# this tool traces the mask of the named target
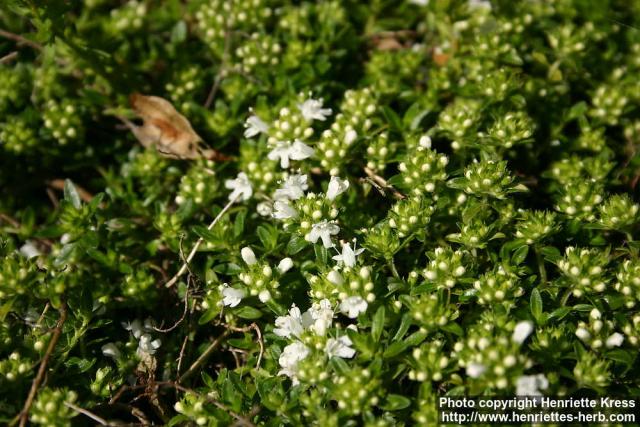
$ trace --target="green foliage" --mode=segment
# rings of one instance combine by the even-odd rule
[[[0,6],[0,346],[0,424],[16,423],[33,383],[38,389],[27,416],[34,425],[88,424],[87,412],[113,422],[219,426],[250,422],[257,425],[436,425],[438,396],[588,395],[639,395],[640,297],[640,155],[640,7],[637,2],[566,0],[545,1],[413,0],[401,1],[151,0],[8,0]],[[207,155],[189,161],[140,144],[134,135],[150,127],[158,139],[173,137],[174,119],[137,121],[128,97],[135,92],[168,100],[202,138]]]

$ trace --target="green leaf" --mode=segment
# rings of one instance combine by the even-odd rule
[[[395,111],[388,106],[382,106],[382,112],[385,118],[391,127],[392,128],[400,133],[403,129],[403,125],[401,119]]]
[[[271,239],[271,235],[269,231],[263,226],[261,224],[256,230],[256,232],[264,248],[269,248],[270,246]]]
[[[562,258],[562,256],[560,252],[556,247],[550,246],[545,246],[547,247],[543,247],[540,251],[546,260],[555,264],[556,262]]]
[[[386,358],[392,358],[400,354],[407,348],[407,344],[403,341],[397,341],[393,343],[383,352],[383,357]]]
[[[411,314],[407,313],[402,316],[400,325],[396,333],[392,339],[392,341],[396,341],[403,338],[406,333],[410,327],[412,323],[412,319]]]
[[[549,314],[547,321],[554,320],[560,320],[567,316],[571,311],[572,310],[568,307],[560,307]]]
[[[543,311],[543,304],[541,296],[539,291],[536,287],[532,291],[530,298],[530,310],[533,316],[540,325],[542,317]]]
[[[240,210],[236,215],[234,223],[234,237],[238,238],[239,237],[241,236],[244,230],[245,226],[245,220],[247,212],[246,210]]]
[[[171,32],[171,42],[175,44],[180,43],[186,40],[187,34],[187,26],[184,20],[179,20],[174,26]]]
[[[389,411],[395,411],[405,409],[411,405],[411,400],[404,396],[396,394],[390,394],[386,396],[386,400],[381,406],[382,409]]]
[[[328,252],[324,245],[320,244],[316,244],[315,246],[314,244],[314,250],[316,257],[316,259],[320,262],[325,265],[327,264],[328,256]]]
[[[207,226],[201,225],[197,225],[193,227],[193,231],[200,237],[204,239],[205,241],[213,243],[217,243],[219,240],[218,236],[206,227]]]
[[[517,266],[524,262],[527,256],[529,250],[529,246],[525,245],[517,249],[514,253],[511,259],[513,265]]]
[[[373,318],[371,329],[371,334],[375,343],[379,342],[384,327],[386,311],[384,306],[380,306],[376,312]]]
[[[80,209],[82,204],[81,199],[76,187],[70,179],[66,179],[64,183],[64,200],[70,202],[75,209]]]
[[[244,306],[234,311],[234,314],[241,318],[250,320],[254,320],[259,318],[262,317],[263,313],[259,310],[255,308],[248,306]]]
[[[303,238],[297,235],[293,235],[287,245],[286,250],[288,255],[294,255],[298,253],[310,244]]]

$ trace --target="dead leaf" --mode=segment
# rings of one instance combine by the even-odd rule
[[[143,121],[143,126],[138,126],[128,121],[124,121],[145,148],[155,147],[157,151],[166,156],[182,159],[195,159],[203,157],[214,160],[227,160],[228,158],[215,150],[202,148],[201,144],[203,140],[193,129],[190,123],[183,115],[178,112],[170,102],[160,97],[143,95],[135,93],[130,96],[130,102],[134,111]]]

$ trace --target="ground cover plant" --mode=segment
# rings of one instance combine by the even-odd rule
[[[438,396],[593,395],[639,396],[640,286],[638,181],[640,177],[640,3],[636,1],[339,0],[318,2],[274,0],[85,0],[8,0],[0,6],[0,421],[13,425],[165,424],[170,425],[434,425]]]

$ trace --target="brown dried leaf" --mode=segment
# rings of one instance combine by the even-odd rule
[[[213,152],[213,150],[202,150],[200,146],[202,139],[193,129],[187,119],[176,110],[170,102],[160,97],[143,95],[135,93],[130,96],[130,102],[134,111],[144,121],[142,126],[130,126],[132,131],[141,144],[147,148],[154,147],[163,155],[185,159],[193,159],[200,158],[208,152]]]

